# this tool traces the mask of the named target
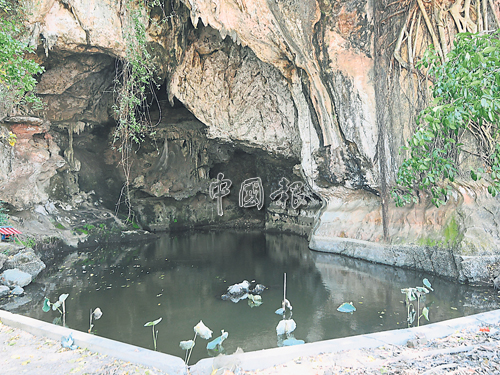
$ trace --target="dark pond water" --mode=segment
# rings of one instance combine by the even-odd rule
[[[222,328],[230,334],[224,345],[228,354],[240,347],[245,351],[275,347],[277,343],[276,326],[281,318],[273,312],[280,307],[283,294],[283,273],[287,272],[287,296],[293,306],[293,318],[298,325],[294,337],[310,342],[406,327],[406,315],[401,288],[421,285],[424,276],[430,280],[435,291],[427,296],[427,304],[430,308],[430,321],[434,322],[498,308],[498,295],[490,288],[477,288],[457,284],[423,273],[398,269],[328,254],[310,251],[304,238],[282,234],[263,234],[259,232],[226,231],[166,234],[155,242],[135,245],[120,245],[72,255],[61,273],[45,293],[54,302],[61,293],[68,293],[66,322],[69,327],[83,331],[89,328],[89,310],[99,306],[103,312],[102,318],[95,322],[95,333],[101,336],[148,348],[153,348],[151,329],[143,326],[147,322],[163,317],[158,326],[158,350],[181,357],[185,354],[179,347],[179,341],[193,339],[193,328],[201,319],[218,336]],[[251,308],[246,299],[236,303],[221,300],[221,296],[229,285],[240,282],[245,279],[258,281],[269,288],[262,293],[263,305]],[[41,302],[25,314],[49,322],[58,316],[58,312],[43,313]],[[198,338],[190,363],[208,356],[206,348],[207,341]],[[341,313],[336,310],[343,302],[352,302],[358,311],[352,314]]]

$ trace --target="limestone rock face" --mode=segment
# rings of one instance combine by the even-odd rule
[[[75,133],[84,129],[79,129],[90,123],[99,124],[109,121],[109,110],[112,104],[112,94],[110,89],[114,79],[114,59],[106,55],[100,54],[80,54],[67,57],[55,56],[49,60],[57,60],[57,65],[48,69],[43,75],[37,87],[37,91],[46,105],[44,109],[44,117],[54,125],[67,128],[73,127]]]
[[[177,214],[187,221],[210,222],[212,214],[189,211],[206,200],[207,186],[219,171],[230,170],[236,151],[256,156],[259,151],[300,167],[298,174],[324,203],[316,215],[306,214],[315,220],[311,246],[318,250],[342,252],[354,256],[386,263],[423,269],[467,280],[488,278],[477,257],[496,259],[500,245],[498,218],[500,203],[486,194],[483,186],[457,181],[453,198],[438,210],[427,204],[426,196],[419,205],[397,208],[390,203],[389,191],[403,157],[400,149],[415,128],[415,118],[427,99],[418,77],[394,63],[394,47],[407,16],[396,12],[397,2],[386,4],[361,0],[216,0],[168,0],[164,9],[130,9],[119,1],[73,0],[38,0],[30,19],[33,29],[32,42],[39,45],[39,54],[47,69],[39,81],[38,92],[47,106],[38,123],[17,121],[2,129],[3,140],[11,129],[19,138],[14,148],[0,141],[0,198],[20,210],[47,201],[49,194],[70,197],[83,190],[106,194],[124,181],[109,171],[120,163],[115,151],[103,152],[113,125],[113,81],[119,74],[120,60],[126,56],[128,37],[136,21],[145,26],[147,46],[151,52],[161,88],[160,100],[183,104],[197,119],[198,137],[177,127],[175,116],[168,112],[151,144],[136,152],[130,173],[133,190],[144,219],[156,229],[171,229]],[[287,223],[287,218],[269,211],[276,226],[300,226],[298,218]],[[101,158],[96,164],[88,151],[97,136]],[[428,40],[422,24],[417,54],[422,53]],[[254,177],[262,170],[255,166],[251,172],[238,172],[238,177]],[[86,141],[78,145],[78,135],[85,132]],[[191,207],[182,210],[178,205],[189,200]],[[189,129],[192,118],[183,122]]]
[[[47,201],[50,178],[56,174],[58,169],[66,164],[65,160],[59,155],[59,147],[48,132],[48,122],[41,126],[24,123],[19,123],[10,126],[11,131],[17,135],[17,141],[14,147],[0,140],[0,199],[9,203],[18,210],[27,209],[40,202]],[[0,124],[0,134],[8,137],[8,129]]]
[[[228,142],[237,142],[253,147],[261,148],[269,152],[291,157],[300,155],[300,136],[298,131],[296,109],[286,81],[276,68],[259,60],[249,48],[244,48],[228,41],[223,41],[218,32],[210,28],[202,28],[200,32],[192,33],[190,38],[192,42],[185,52],[185,57],[172,76],[168,94],[182,101],[191,112],[208,127],[208,137]]]
[[[120,3],[116,1],[105,2],[92,0],[83,0],[62,2],[55,0],[43,0],[37,3],[36,10],[31,16],[31,22],[37,22],[41,24],[40,33],[42,37],[45,50],[47,55],[52,48],[72,49],[79,52],[88,51],[94,52],[105,51],[113,54],[120,55],[124,53],[124,41],[122,35],[122,29],[120,13]]]

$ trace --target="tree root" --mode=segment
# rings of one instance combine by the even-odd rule
[[[426,24],[428,30],[431,36],[434,46],[436,50],[440,56],[443,63],[445,59],[438,39],[434,31],[434,30],[433,26],[425,9],[425,7],[422,1],[423,0],[417,0],[420,10],[421,11]],[[467,0],[465,1],[469,1],[471,0]],[[459,1],[461,0],[456,0]]]
[[[500,20],[496,12],[496,10],[493,3],[493,0],[489,0],[489,4],[493,12],[494,17],[498,28],[500,28]]]
[[[493,0],[473,0],[457,0],[447,9],[442,5],[434,4],[433,22],[430,18],[424,4],[423,0],[416,0],[418,7],[414,7],[399,10],[384,19],[384,21],[397,15],[402,13],[407,12],[406,20],[402,26],[396,42],[394,53],[394,57],[401,66],[410,71],[414,70],[414,64],[417,53],[417,45],[419,38],[421,18],[423,17],[428,32],[431,38],[433,44],[443,63],[448,52],[448,46],[451,41],[451,32],[449,28],[449,23],[447,19],[448,12],[451,16],[458,32],[470,32],[475,33],[479,31],[489,31],[490,25],[488,18],[488,4],[494,17],[494,22],[500,29],[500,20],[497,14],[495,5]],[[401,55],[401,49],[404,42],[407,42],[408,56],[408,62]],[[402,3],[406,0],[398,0],[389,4],[388,6]],[[435,29],[436,25],[438,33],[436,34]],[[446,29],[448,27],[448,40]]]

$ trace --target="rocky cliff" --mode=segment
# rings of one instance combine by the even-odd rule
[[[483,186],[464,179],[456,183],[452,200],[437,210],[424,197],[418,205],[396,208],[387,195],[403,156],[399,150],[415,128],[415,117],[427,102],[427,79],[416,73],[412,66],[436,36],[427,22],[429,18],[442,20],[435,29],[443,46],[449,46],[457,30],[451,7],[462,2],[438,1],[436,6],[411,1],[247,0],[165,0],[160,7],[140,8],[161,88],[155,92],[157,104],[151,108],[151,116],[159,121],[156,135],[148,139],[134,155],[130,178],[138,220],[147,228],[163,230],[196,225],[220,224],[237,220],[266,221],[268,228],[288,229],[311,234],[311,247],[394,265],[418,268],[461,280],[489,280],[487,265],[500,261],[499,200],[488,196]],[[95,202],[111,206],[118,200],[124,177],[119,168],[119,154],[109,148],[115,120],[111,108],[114,101],[114,86],[120,59],[126,58],[128,10],[134,2],[79,0],[44,0],[33,3],[29,21],[39,58],[46,68],[37,89],[46,106],[44,112],[30,115],[40,118],[40,124],[11,115],[2,131],[13,130],[20,140],[13,148],[1,142],[0,198],[19,210],[56,200],[77,205],[82,202],[82,192],[95,192]],[[297,210],[277,207],[266,198],[279,187],[281,177],[306,183],[307,203]],[[266,196],[265,212],[238,207],[237,189],[245,179],[261,176]],[[235,190],[225,201],[226,215],[214,215],[215,202],[208,197],[208,186],[220,172],[233,181]],[[492,1],[486,13],[491,25],[499,21],[500,7]],[[461,8],[459,17],[471,17]]]

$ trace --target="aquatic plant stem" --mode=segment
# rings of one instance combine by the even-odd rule
[[[407,325],[409,329],[410,327],[410,304],[407,296],[406,298],[407,314]]]
[[[92,325],[92,315],[93,317],[92,309],[90,309],[90,323],[88,332],[91,333]]]
[[[195,345],[195,341],[197,336],[197,332],[195,332],[195,335],[193,341],[193,345],[189,350],[189,354],[185,363],[187,366],[194,346]]]
[[[287,299],[286,298],[286,273],[284,273],[284,296],[283,300]]]
[[[417,298],[417,314],[420,314],[420,295],[418,295]],[[420,323],[419,323],[421,315],[419,315],[417,321],[417,325],[419,328]]]
[[[62,302],[63,312],[63,327],[65,327],[66,326],[65,321],[65,312],[66,314],[65,307],[65,301]]]
[[[158,332],[157,330],[155,335],[155,326],[153,323],[152,328],[153,339],[154,347],[155,352],[157,349],[157,336]]]

